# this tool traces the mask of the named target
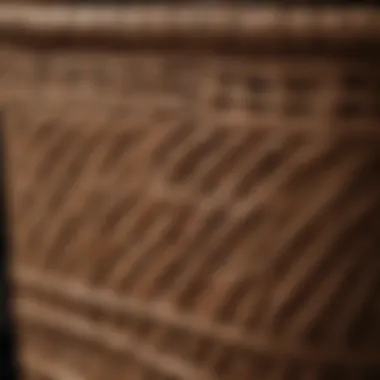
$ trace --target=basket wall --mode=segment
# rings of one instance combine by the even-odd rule
[[[378,253],[380,235],[379,60],[325,56],[252,55],[142,51],[10,48],[3,45],[1,52],[1,102],[6,123],[15,251],[13,267],[17,296],[16,305],[26,379],[173,379],[370,380],[379,378],[380,324],[380,259]]]

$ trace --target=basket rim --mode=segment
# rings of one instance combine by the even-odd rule
[[[0,4],[0,39],[11,40],[15,37],[22,37],[31,40],[47,41],[52,39],[74,43],[104,42],[117,41],[123,44],[130,42],[170,43],[175,42],[182,47],[192,43],[211,46],[231,45],[248,47],[252,50],[264,47],[279,50],[290,48],[302,49],[318,46],[330,47],[336,49],[354,48],[366,46],[380,47],[380,9],[376,7],[365,7],[344,9],[337,7],[310,9],[303,7],[280,8],[275,6],[260,7],[244,6],[158,6],[154,5],[144,6],[118,6],[54,5]]]

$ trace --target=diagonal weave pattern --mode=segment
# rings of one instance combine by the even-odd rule
[[[364,63],[361,59],[281,56],[241,56],[187,53],[119,52],[19,50],[2,50],[1,83],[5,99],[15,248],[14,273],[25,378],[35,380],[56,379],[207,380],[211,379],[326,380],[335,379],[372,380],[380,377],[380,260],[378,254],[380,234],[380,159],[379,140],[380,78],[377,59]]]

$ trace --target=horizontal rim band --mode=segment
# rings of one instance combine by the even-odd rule
[[[119,7],[115,6],[99,7],[73,6],[9,5],[2,4],[0,8],[0,33],[3,39],[10,39],[15,36],[38,40],[60,39],[75,42],[117,41],[126,43],[136,41],[166,42],[175,41],[182,45],[196,41],[197,43],[220,44],[226,42],[249,45],[252,49],[261,46],[270,46],[275,50],[290,46],[301,49],[316,44],[340,48],[358,47],[363,44],[373,46],[380,46],[380,10],[373,8],[348,9],[330,8],[310,9],[297,7],[293,8],[263,7],[259,8],[245,7],[207,7],[157,6],[139,7],[129,6]]]

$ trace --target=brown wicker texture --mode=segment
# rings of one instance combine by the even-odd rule
[[[380,20],[377,13],[318,13],[316,20],[298,11],[283,13],[285,24],[274,11],[244,11],[229,19],[231,13],[218,9],[209,20],[209,30],[189,10],[141,11],[139,20],[122,11],[48,10],[0,6],[1,49],[1,103],[6,123],[15,251],[13,268],[17,295],[16,304],[25,380],[217,380],[372,380],[380,378],[380,130],[380,77],[378,56]],[[311,40],[315,43],[314,54],[306,53]],[[367,43],[360,56],[352,54]]]

